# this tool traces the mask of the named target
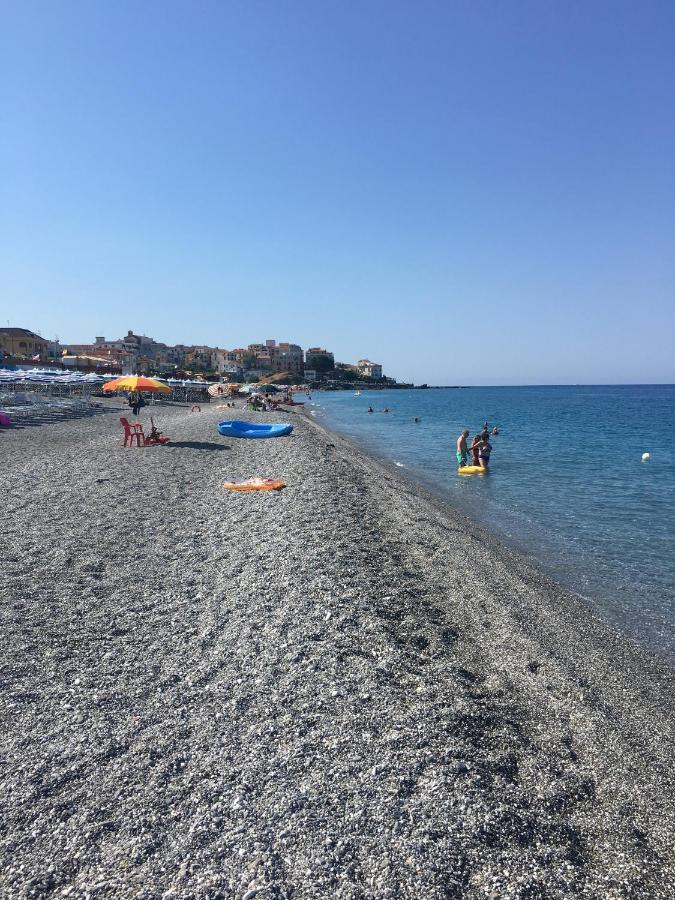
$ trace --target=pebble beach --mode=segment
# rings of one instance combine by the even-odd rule
[[[0,597],[0,898],[278,899],[295,898],[593,898],[671,900],[675,895],[674,673],[669,664],[595,618],[582,599],[558,586],[486,532],[396,472],[298,412],[258,414],[214,408],[156,407],[155,420],[172,442],[165,447],[122,448],[118,402],[106,402],[99,415],[2,431],[0,438],[3,507]],[[219,436],[215,423],[228,417],[294,423],[293,435],[273,440],[241,441]],[[282,479],[287,487],[279,492],[228,493],[222,485],[254,476]]]

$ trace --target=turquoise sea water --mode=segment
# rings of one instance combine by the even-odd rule
[[[600,615],[655,649],[675,659],[675,385],[658,386],[603,386],[433,389],[423,390],[316,393],[308,407],[318,420],[356,440],[372,452],[400,466],[453,505],[538,563],[548,574],[587,597]],[[465,426],[475,434],[486,419],[501,430],[494,440],[490,474],[463,478],[456,473],[455,440]],[[651,454],[650,462],[640,460],[645,450]],[[376,412],[367,414],[369,404]]]

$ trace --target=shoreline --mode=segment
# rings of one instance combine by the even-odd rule
[[[662,673],[663,680],[675,687],[675,664],[671,659],[624,632],[617,626],[607,621],[590,606],[589,598],[551,577],[538,562],[508,544],[495,532],[484,526],[434,492],[405,468],[399,467],[385,458],[378,456],[367,447],[312,417],[306,412],[302,412],[309,423],[326,437],[343,443],[347,454],[355,451],[394,482],[399,481],[406,491],[408,499],[414,498],[434,508],[439,517],[450,519],[453,528],[464,533],[473,541],[484,546],[500,565],[511,570],[528,585],[532,585],[561,601],[570,620],[580,632],[584,629],[599,637],[601,643],[606,642],[621,648],[630,657],[634,657],[636,667],[641,667],[648,661],[649,666]],[[553,615],[565,614],[551,603],[549,612]],[[580,640],[588,640],[580,634]]]
[[[330,423],[330,414],[320,408],[313,414],[305,407],[305,414],[310,421],[325,429],[328,433],[339,436],[349,445],[381,465],[391,474],[423,493],[427,500],[452,513],[479,530],[499,547],[514,555],[562,590],[577,597],[595,618],[659,659],[667,666],[675,668],[675,636],[667,624],[662,632],[658,620],[652,621],[631,617],[631,608],[624,598],[616,607],[613,601],[617,596],[616,585],[591,583],[575,574],[574,560],[560,555],[552,565],[547,560],[547,550],[556,549],[540,544],[534,552],[529,545],[529,535],[520,533],[514,527],[502,528],[486,518],[475,517],[467,507],[454,501],[452,491],[429,474],[418,470],[407,460],[405,465],[385,455],[381,448],[374,449],[362,434],[341,431]],[[451,458],[454,467],[454,450]]]
[[[624,897],[668,900],[675,884],[672,847],[675,788],[671,757],[675,725],[672,667],[596,618],[580,598],[558,585],[471,521],[307,414],[235,414],[253,421],[294,421],[293,436],[272,441],[226,441],[214,429],[223,411],[161,410],[160,429],[175,439],[166,449],[122,450],[114,415],[5,433],[0,448],[7,471],[6,527],[11,549],[2,586],[2,693],[5,829],[0,835],[0,888],[9,898],[93,892],[96,897],[286,897]],[[255,475],[283,477],[288,487],[279,494],[226,494],[221,485]]]

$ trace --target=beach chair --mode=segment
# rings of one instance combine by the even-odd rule
[[[140,447],[145,445],[145,437],[142,424],[138,423],[131,424],[125,417],[120,417],[120,422],[124,429],[124,437],[123,446],[133,446],[134,439],[136,440],[137,446]]]

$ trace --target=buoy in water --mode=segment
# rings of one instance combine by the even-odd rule
[[[642,455],[642,461],[645,462],[650,460],[650,453],[648,452],[644,452]]]

